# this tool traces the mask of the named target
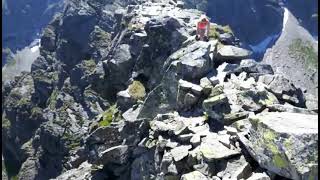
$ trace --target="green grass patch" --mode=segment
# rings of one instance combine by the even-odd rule
[[[42,109],[38,107],[35,107],[31,109],[31,116],[36,116],[42,113]]]
[[[115,104],[111,106],[102,114],[102,121],[99,122],[99,126],[102,127],[109,126],[111,123],[116,117],[115,117],[118,112],[118,110],[116,106],[116,104]]]
[[[216,29],[214,25],[210,24],[209,35],[208,33],[209,39],[218,39],[220,34],[219,33]]]
[[[316,51],[314,49],[312,45],[309,41],[304,41],[301,39],[295,39],[289,47],[289,55],[297,60],[303,61],[305,63],[305,67],[308,69],[312,69],[318,71],[318,55]]]
[[[55,108],[57,101],[56,103],[57,100],[58,92],[55,88],[51,94],[50,98],[48,100],[49,107],[51,110],[55,109]]]
[[[224,26],[222,28],[225,33],[233,34],[233,32],[230,26],[228,25]]]
[[[10,129],[11,125],[11,123],[9,119],[3,116],[2,117],[2,128],[5,129]]]
[[[83,64],[87,70],[91,72],[94,71],[95,67],[96,69],[96,64],[94,60],[92,59],[88,60],[84,60],[83,63]]]
[[[127,26],[128,30],[132,31],[141,30],[145,29],[144,28],[144,24],[140,23],[135,23],[135,24],[130,22],[130,24],[129,22]]]
[[[19,106],[29,105],[31,103],[29,98],[24,97],[20,99],[17,103]]]
[[[141,99],[140,100],[144,98],[146,94],[145,88],[143,84],[141,82],[137,81],[132,81],[134,82],[130,85],[129,85],[128,89],[130,96],[131,96],[135,99],[137,100]]]

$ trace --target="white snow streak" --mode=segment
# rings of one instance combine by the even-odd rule
[[[289,14],[289,12],[287,8],[284,8],[283,24],[282,31],[283,32],[287,23]]]

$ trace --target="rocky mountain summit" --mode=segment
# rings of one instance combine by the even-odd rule
[[[301,180],[310,179],[318,180],[318,108],[307,106],[305,94],[283,75],[275,73],[270,65],[249,59],[251,52],[239,46],[237,39],[229,28],[214,23],[210,25],[210,38],[209,42],[195,41],[195,24],[203,11],[187,8],[187,1],[163,0],[110,0],[106,1],[86,0],[69,0],[62,14],[55,17],[45,29],[41,38],[40,55],[31,66],[31,72],[25,72],[2,86],[2,163],[6,166],[2,170],[2,178],[29,180],[57,179],[61,180],[80,179],[97,179],[140,180],[144,179],[167,180],[189,180],[248,179],[252,180],[289,179]]]

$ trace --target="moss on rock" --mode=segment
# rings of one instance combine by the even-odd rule
[[[9,129],[11,127],[11,123],[9,119],[3,116],[2,117],[2,128],[5,129]]]
[[[55,109],[57,98],[58,94],[59,94],[57,90],[56,89],[52,91],[54,92],[52,92],[50,97],[49,98],[47,102],[49,107],[51,110]]]
[[[219,33],[216,29],[214,25],[210,24],[210,28],[208,36],[209,36],[209,39],[218,39],[220,34]]]
[[[222,28],[225,33],[233,34],[233,32],[230,26],[228,25],[224,26]]]
[[[143,99],[145,97],[146,93],[144,85],[141,82],[137,81],[133,81],[133,82],[130,86],[129,84],[128,91],[129,95],[133,97],[133,98],[137,100],[139,99]]]
[[[116,117],[115,117],[118,112],[118,110],[116,106],[116,104],[111,106],[104,112],[103,111],[102,117],[102,121],[99,122],[99,126],[103,127],[108,126],[109,126],[114,119],[116,119]]]
[[[306,41],[301,40],[303,39],[296,39],[290,44],[289,49],[289,55],[295,58],[296,59],[304,62],[307,69],[313,69],[317,71],[318,69],[318,55],[311,43],[312,42]]]
[[[87,71],[92,72],[93,72],[96,67],[96,64],[94,60],[92,59],[88,59],[90,60],[84,60],[83,63],[84,66]]]
[[[276,154],[273,158],[273,162],[276,167],[280,168],[284,168],[288,166],[288,162],[279,154]]]

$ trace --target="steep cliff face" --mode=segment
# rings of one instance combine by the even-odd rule
[[[41,31],[50,21],[54,15],[62,9],[63,5],[63,0],[36,0],[38,1],[31,0],[27,1],[15,0],[12,1],[2,0],[2,37],[2,44],[3,48],[10,48],[13,53],[17,50],[20,50],[27,46],[33,41],[38,38]],[[6,64],[5,63],[4,58],[2,61],[2,65]]]
[[[2,86],[3,101],[2,118],[2,150],[8,178],[29,179],[130,179],[134,180],[149,179],[254,179],[258,177],[269,179],[280,179],[284,177],[294,179],[318,179],[316,148],[318,144],[316,128],[317,109],[307,109],[304,94],[291,81],[282,75],[275,74],[271,66],[248,58],[252,52],[240,47],[236,37],[229,29],[215,23],[210,24],[210,41],[204,42],[195,40],[195,23],[203,12],[189,7],[189,1],[156,0],[152,1],[129,0],[85,1],[69,0],[61,15],[55,17],[45,29],[41,37],[40,56],[32,63],[31,72],[24,72]],[[308,124],[295,124],[292,117],[307,119]],[[280,128],[269,119],[276,119],[284,130]],[[279,115],[288,123],[280,124]]]

